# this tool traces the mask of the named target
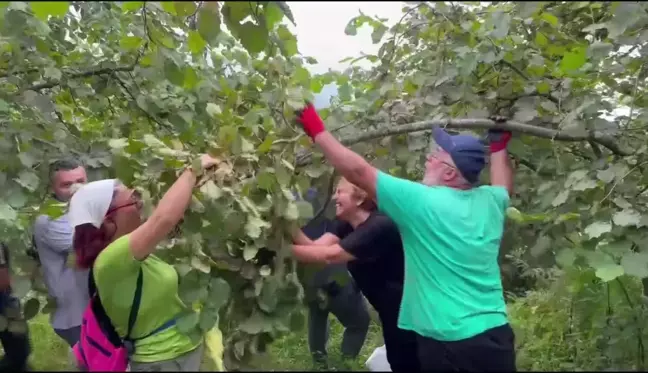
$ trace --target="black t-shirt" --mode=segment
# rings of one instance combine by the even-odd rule
[[[335,220],[328,231],[341,239],[339,244],[344,250],[353,255],[356,259],[348,262],[347,266],[356,283],[367,299],[378,312],[398,312],[400,305],[404,280],[404,256],[401,238],[397,227],[390,218],[378,212],[373,212],[368,219],[354,230],[350,224]]]
[[[335,281],[335,279],[350,279],[345,263],[336,264],[338,263],[323,266],[315,272],[310,280],[306,285],[306,291],[310,294],[318,288],[323,287]],[[316,221],[312,221],[302,228],[303,233],[312,240],[315,240],[319,238],[330,230],[332,225],[342,223],[335,220],[335,221],[325,218],[321,218]]]

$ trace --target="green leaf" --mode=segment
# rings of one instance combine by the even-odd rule
[[[199,316],[199,327],[202,332],[206,332],[212,329],[216,324],[218,322],[219,316],[217,312],[209,308],[207,308],[202,310]]]
[[[183,86],[186,90],[190,90],[195,88],[198,83],[200,79],[197,74],[195,70],[190,66],[186,66],[185,68],[184,75]]]
[[[188,37],[187,41],[189,49],[193,54],[199,54],[203,52],[207,44],[198,32],[191,30]]]
[[[175,12],[178,16],[183,17],[187,17],[193,14],[196,10],[196,5],[194,1],[174,1],[173,4],[174,4]]]
[[[39,178],[35,173],[30,171],[25,170],[20,172],[19,177],[16,181],[22,186],[27,189],[33,192],[38,188],[40,182]]]
[[[128,50],[132,50],[140,48],[143,45],[144,41],[142,38],[135,36],[125,36],[120,39],[120,47],[123,49]]]
[[[190,263],[192,267],[208,275],[211,271],[211,266],[200,258],[194,255],[191,259]]]
[[[648,277],[648,253],[643,252],[639,253],[632,252],[628,252],[623,256],[621,260],[621,264],[626,274],[642,278]]]
[[[195,176],[200,176],[203,174],[204,170],[202,165],[202,161],[200,157],[196,157],[192,162],[192,166],[193,172],[197,175]]]
[[[293,221],[298,219],[299,217],[299,210],[296,204],[291,202],[287,206],[284,212],[283,216],[288,220]]]
[[[541,15],[541,18],[551,25],[555,27],[558,26],[558,18],[552,14],[547,12],[543,12]]]
[[[597,268],[595,272],[596,276],[605,282],[611,281],[624,274],[624,269],[621,265],[613,264],[607,264],[598,268]]]
[[[264,312],[271,313],[276,309],[278,302],[278,296],[277,292],[278,288],[278,283],[274,278],[270,278],[265,281],[260,295],[257,299],[257,302],[259,306]]]
[[[506,37],[509,32],[509,28],[511,17],[508,13],[498,11],[493,14],[493,18],[494,28],[492,32],[491,31],[491,36],[496,39],[500,39]]]
[[[285,16],[289,19],[292,24],[296,26],[296,22],[295,22],[293,14],[287,2],[283,1],[278,1],[274,2],[271,2],[278,5],[282,10]]]
[[[580,68],[586,63],[587,59],[587,54],[585,48],[576,48],[569,52],[564,55],[561,61],[560,67],[562,71],[567,72],[571,72]]]
[[[269,2],[267,6],[264,8],[264,12],[265,22],[268,30],[272,30],[277,23],[280,22],[284,15],[284,14],[280,6],[275,2]]]
[[[257,247],[251,246],[245,246],[243,250],[243,256],[244,260],[249,261],[253,259],[257,254],[259,250]]]
[[[168,60],[164,65],[164,73],[166,78],[172,83],[178,86],[183,86],[184,84],[185,75],[183,71],[172,61]]]
[[[608,222],[597,221],[597,222],[592,223],[585,228],[584,233],[591,238],[599,238],[602,234],[611,232],[613,226]]]
[[[576,260],[576,256],[573,251],[574,250],[568,249],[561,249],[556,256],[556,261],[559,266],[564,269],[568,268],[573,265],[574,261]]]
[[[162,7],[163,10],[173,15],[177,15],[175,6],[175,2],[171,1],[161,1],[160,3]]]
[[[344,31],[346,35],[354,36],[357,35],[357,28],[356,24],[355,19],[350,20],[347,25]]]
[[[614,224],[620,226],[624,227],[629,226],[639,226],[641,219],[641,215],[637,212],[631,209],[625,209],[615,213],[612,218]]]
[[[41,1],[35,2],[35,1],[29,3],[32,10],[35,16],[43,21],[47,21],[49,16],[58,17],[62,17],[66,15],[69,9],[70,3],[67,1],[61,1],[51,2],[47,1],[39,2]]]
[[[373,44],[378,44],[381,40],[388,29],[386,26],[381,23],[381,24],[375,26],[371,36]]]
[[[524,218],[522,214],[517,208],[513,207],[508,207],[506,211],[506,214],[508,218],[518,223],[522,223],[524,220]]]
[[[136,11],[140,9],[144,6],[144,2],[138,1],[125,1],[121,3],[121,7],[124,12],[127,12]]]
[[[260,333],[263,329],[264,321],[262,315],[255,311],[249,318],[239,325],[239,329],[244,332],[252,335]]]
[[[198,32],[202,39],[211,45],[215,45],[217,38],[221,31],[221,21],[219,13],[211,11],[207,9],[201,9],[198,13],[198,19],[197,24]]]
[[[7,222],[13,222],[17,219],[17,214],[15,210],[10,206],[4,202],[0,202],[0,220]]]
[[[298,210],[298,212],[299,218],[304,219],[309,219],[313,217],[314,215],[313,207],[309,202],[303,201],[296,201],[295,203]]]
[[[552,242],[550,238],[546,236],[540,236],[537,240],[535,244],[531,249],[530,252],[532,256],[537,257],[538,257],[545,253],[550,249]]]
[[[247,235],[251,238],[255,239],[260,237],[263,228],[269,228],[270,224],[263,220],[257,217],[249,215],[245,226],[245,230]]]
[[[56,68],[52,67],[46,67],[44,73],[45,77],[51,79],[56,80],[60,80],[62,75],[60,70]]]
[[[209,300],[212,307],[219,309],[225,305],[226,305],[229,299],[231,291],[231,288],[228,282],[221,278],[213,278],[210,283]]]
[[[199,321],[199,317],[198,313],[194,312],[190,312],[184,315],[178,319],[176,324],[179,331],[186,334],[190,332],[197,326]]]
[[[254,54],[262,52],[265,48],[267,44],[268,38],[268,31],[263,27],[254,24],[248,21],[241,25],[239,34],[241,43],[246,49],[249,53]]]
[[[40,303],[38,299],[36,298],[29,298],[25,303],[23,307],[23,311],[24,317],[27,321],[32,319],[36,316],[38,315],[40,308]]]
[[[213,103],[208,103],[206,107],[206,111],[212,118],[216,116],[216,115],[220,115],[222,112],[221,108],[220,106]]]
[[[565,203],[566,202],[569,195],[569,190],[563,190],[554,198],[551,204],[555,207],[559,206]]]

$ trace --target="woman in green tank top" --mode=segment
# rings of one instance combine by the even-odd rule
[[[137,340],[134,353],[130,358],[130,371],[198,371],[203,349],[201,340],[196,343],[173,326],[137,341],[171,320],[187,308],[178,296],[178,277],[174,268],[153,254],[157,245],[168,235],[181,219],[191,200],[192,191],[197,181],[196,172],[188,167],[166,193],[148,220],[142,222],[141,215],[142,202],[137,192],[126,187],[117,180],[111,179],[92,182],[81,187],[71,199],[69,209],[70,222],[75,229],[73,243],[78,267],[92,268],[94,281],[103,306],[115,329],[122,338],[126,335],[127,324],[140,268],[143,274],[142,293],[137,319],[130,336]],[[201,161],[203,170],[218,165],[218,160],[203,154]]]

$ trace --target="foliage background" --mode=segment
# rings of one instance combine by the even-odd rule
[[[379,52],[358,58],[372,63],[370,70],[358,67],[312,76],[306,67],[318,61],[299,53],[295,36],[285,26],[293,20],[288,3],[279,2],[1,2],[0,29],[0,231],[16,253],[29,245],[30,225],[38,211],[58,216],[65,208],[47,200],[47,164],[71,152],[87,162],[92,178],[117,177],[142,191],[152,205],[173,181],[177,170],[206,150],[225,159],[229,165],[212,174],[194,195],[191,208],[174,237],[159,251],[180,273],[183,299],[201,313],[187,312],[179,325],[195,337],[217,324],[226,336],[226,363],[229,369],[244,365],[287,332],[300,330],[304,322],[302,281],[312,268],[299,269],[289,256],[287,229],[310,218],[314,211],[291,194],[314,185],[327,190],[331,171],[293,123],[293,112],[327,84],[335,82],[340,90],[329,109],[320,111],[330,130],[377,166],[401,177],[420,179],[431,124],[479,134],[498,125],[516,132],[509,151],[517,164],[516,187],[501,253],[502,273],[518,338],[520,368],[538,370],[645,369],[645,279],[648,275],[646,195],[646,99],[645,92],[648,19],[644,2],[409,2],[400,21],[388,27],[383,19],[361,13],[350,21],[344,32],[353,36],[360,27],[370,27]],[[43,290],[32,260],[17,254],[14,279],[15,292],[25,298],[25,317],[31,318],[56,306],[37,295]],[[500,125],[485,118],[495,114],[510,118]],[[609,115],[622,105],[628,109],[624,115]],[[17,327],[2,317],[0,327]]]

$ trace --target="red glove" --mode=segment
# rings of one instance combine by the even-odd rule
[[[490,145],[490,150],[491,154],[506,149],[507,146],[513,134],[509,131],[499,130],[488,130],[488,137]]]
[[[297,122],[301,124],[304,130],[309,137],[314,140],[317,135],[325,131],[324,123],[318,114],[312,103],[307,103],[306,107],[297,113]]]

